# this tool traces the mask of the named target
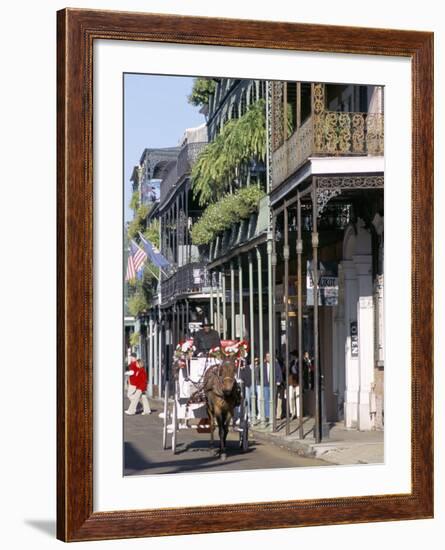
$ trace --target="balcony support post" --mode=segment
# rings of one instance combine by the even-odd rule
[[[185,322],[185,308],[184,303],[181,303],[181,327],[182,337],[184,340],[187,336],[187,332]]]
[[[261,426],[264,427],[266,422],[265,417],[264,383],[264,343],[263,320],[263,300],[262,277],[262,261],[260,248],[256,247],[257,263],[258,291],[258,336],[259,358],[259,390],[258,397],[260,420]]]
[[[150,313],[148,323],[148,344],[149,342],[148,351],[148,385],[147,389],[149,398],[153,396],[153,321],[152,316]]]
[[[217,279],[216,300],[216,314],[217,318],[216,327],[218,334],[221,338],[221,319],[220,310],[221,288],[221,271],[220,268],[217,272]]]
[[[242,259],[241,254],[238,258],[238,273],[239,295],[239,315],[240,319],[239,328],[239,336],[241,341],[244,337],[244,322],[243,317],[244,319],[243,302],[243,276],[242,263]]]
[[[231,293],[231,339],[236,339],[236,321],[235,298],[235,277],[234,264],[232,260],[230,263]]]
[[[227,307],[226,298],[227,300],[226,291],[226,276],[224,266],[222,268],[222,306],[223,328],[223,340],[227,339]]]
[[[268,269],[269,289],[268,293],[269,303],[269,343],[270,365],[270,374],[269,378],[270,390],[270,414],[271,422],[270,426],[273,433],[276,431],[277,424],[276,422],[277,412],[276,408],[277,400],[276,369],[276,352],[275,348],[276,344],[276,270],[277,261],[276,248],[276,217],[272,214],[271,227],[271,239],[268,243]]]
[[[209,270],[208,277],[209,275],[210,289],[210,311],[209,316],[210,314],[210,323],[214,324],[214,304],[213,283],[213,272]]]
[[[158,313],[158,377],[159,397],[162,397],[163,393],[162,365],[163,361],[162,360],[162,350],[164,349],[162,346],[162,334],[163,330],[162,323],[162,316],[160,302],[159,300]]]
[[[284,247],[283,251],[284,259],[284,289],[283,296],[285,308],[285,383],[287,399],[286,400],[286,425],[285,432],[288,436],[290,432],[290,406],[289,391],[290,387],[289,356],[289,282],[289,259],[290,255],[289,250],[289,237],[288,233],[289,229],[288,224],[288,209],[287,204],[285,201],[284,218]]]
[[[297,297],[298,319],[298,363],[299,367],[298,371],[299,375],[299,437],[301,441],[304,437],[303,398],[304,393],[303,362],[303,349],[302,326],[302,261],[303,245],[301,227],[301,203],[300,194],[298,191],[297,208],[297,244],[296,248],[297,258]]]
[[[154,326],[153,345],[153,361],[154,379],[154,383],[158,388],[158,396],[159,394],[159,382],[158,373],[159,375],[158,366],[159,363],[158,358],[158,322],[156,316],[156,312],[154,312],[153,315]]]
[[[252,252],[248,252],[248,259],[249,281],[249,304],[250,346],[250,357],[251,379],[251,390],[250,388],[251,396],[251,411],[250,413],[252,422],[255,423],[257,406],[256,399],[255,361],[255,329],[254,308],[253,265],[253,256]]]
[[[186,334],[190,336],[189,331],[190,314],[189,307],[189,301],[186,297],[185,302],[185,310],[186,328]]]

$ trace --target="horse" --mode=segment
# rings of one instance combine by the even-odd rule
[[[240,388],[235,378],[236,370],[235,360],[230,358],[226,358],[218,365],[214,365],[206,371],[204,379],[204,391],[206,400],[208,416],[210,420],[211,447],[214,443],[213,433],[215,428],[215,418],[218,428],[220,441],[219,456],[224,461],[226,457],[226,440],[231,419],[233,418],[234,408],[241,404],[241,393]]]

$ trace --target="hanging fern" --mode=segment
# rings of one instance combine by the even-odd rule
[[[134,191],[131,198],[129,205],[129,206],[135,213],[139,206],[139,193],[138,191]]]
[[[143,234],[146,239],[152,244],[158,248],[159,248],[160,244],[159,231],[159,219],[153,219]]]
[[[258,210],[259,202],[266,193],[255,185],[252,185],[241,189],[233,194],[228,194],[216,203],[209,205],[203,213],[200,219],[192,226],[191,233],[192,243],[196,245],[203,245],[209,243],[219,234],[241,220],[245,219]]]
[[[192,170],[192,186],[194,197],[198,199],[200,205],[204,206],[220,198],[230,189],[232,184],[238,185],[236,180],[242,166],[254,160],[264,161],[266,154],[266,139],[265,104],[264,100],[260,100],[250,106],[248,110],[241,118],[227,122],[218,136],[202,150]]]
[[[139,345],[140,337],[140,332],[134,332],[130,335],[129,342],[132,347]]]

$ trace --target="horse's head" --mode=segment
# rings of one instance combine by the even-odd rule
[[[222,363],[220,367],[220,377],[222,385],[222,391],[225,397],[228,397],[232,393],[234,386],[235,382],[235,378],[236,368],[234,360],[230,359],[225,359]]]

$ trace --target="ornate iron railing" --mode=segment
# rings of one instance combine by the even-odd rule
[[[384,115],[380,113],[322,111],[312,116],[272,153],[272,186],[275,187],[287,178],[300,167],[309,156],[347,156],[384,155]]]
[[[210,284],[210,278],[206,268],[205,264],[197,262],[193,262],[180,267],[167,279],[163,280],[161,284],[161,291],[162,303],[168,302],[175,296],[197,294],[208,291]]]

